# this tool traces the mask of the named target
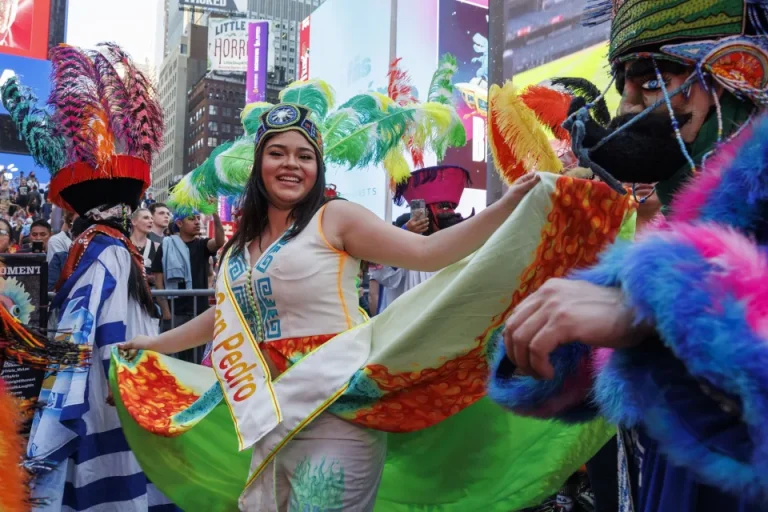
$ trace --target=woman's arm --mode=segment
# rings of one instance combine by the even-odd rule
[[[363,207],[347,201],[334,201],[327,206],[323,221],[323,228],[329,243],[357,258],[385,265],[413,270],[433,272],[459,261],[479,249],[509,216],[527,193],[540,181],[538,175],[532,174],[523,177],[514,184],[503,198],[473,217],[452,227],[427,236],[417,235],[382,222],[376,215]]]
[[[203,345],[213,338],[215,307],[210,309],[186,323],[156,337],[139,336],[121,345],[124,350],[149,350],[166,354],[176,353],[188,349]]]

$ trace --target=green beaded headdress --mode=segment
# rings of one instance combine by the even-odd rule
[[[676,42],[712,40],[732,36],[763,33],[766,26],[766,2],[762,0],[589,0],[584,17],[585,24],[593,25],[612,20],[609,57],[611,63],[631,53],[659,47],[667,43]]]
[[[255,134],[255,143],[257,152],[267,135],[291,131],[298,131],[308,139],[318,151],[322,157],[323,153],[323,141],[322,136],[316,125],[310,118],[312,112],[310,109],[300,105],[289,103],[282,103],[262,113],[259,117],[261,123]]]

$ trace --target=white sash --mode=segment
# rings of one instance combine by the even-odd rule
[[[243,314],[239,307],[232,289],[229,270],[230,251],[225,257],[216,285],[216,303],[214,334],[211,356],[212,365],[222,389],[234,421],[240,451],[250,447],[278,425],[283,420],[281,409],[274,390],[269,369],[250,330]]]

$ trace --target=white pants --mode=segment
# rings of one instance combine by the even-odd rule
[[[386,433],[363,428],[340,419],[332,414],[327,412],[322,414],[293,438],[276,456],[274,471],[274,498],[278,512],[369,512],[373,510],[386,456]],[[244,509],[251,512],[251,507],[261,507],[253,503]],[[272,501],[256,499],[262,503]]]

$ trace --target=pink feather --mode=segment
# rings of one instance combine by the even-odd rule
[[[706,205],[711,195],[719,186],[723,173],[730,165],[737,155],[740,149],[752,136],[752,126],[746,126],[739,135],[729,142],[719,147],[714,156],[707,164],[705,169],[686,185],[682,191],[677,195],[671,206],[673,214],[671,220],[681,222],[692,222],[699,218],[701,209]]]
[[[125,85],[111,62],[101,53],[94,50],[91,54],[96,71],[96,85],[99,98],[109,120],[109,126],[116,139],[123,140],[131,135],[130,100]]]
[[[128,103],[130,111],[130,134],[126,141],[128,145],[130,154],[151,163],[153,153],[159,150],[162,144],[163,136],[163,116],[162,109],[157,101],[157,95],[151,82],[143,73],[138,70],[129,56],[116,45],[111,43],[103,43],[102,45],[114,61],[120,64],[124,68],[125,74],[124,82],[128,97]]]
[[[95,166],[96,160],[97,140],[89,127],[90,119],[84,112],[93,112],[101,109],[93,79],[95,75],[93,64],[89,57],[79,49],[66,45],[61,45],[51,50],[52,76],[53,86],[48,100],[55,110],[52,119],[57,126],[60,133],[70,141],[68,149],[68,162],[83,161]]]

